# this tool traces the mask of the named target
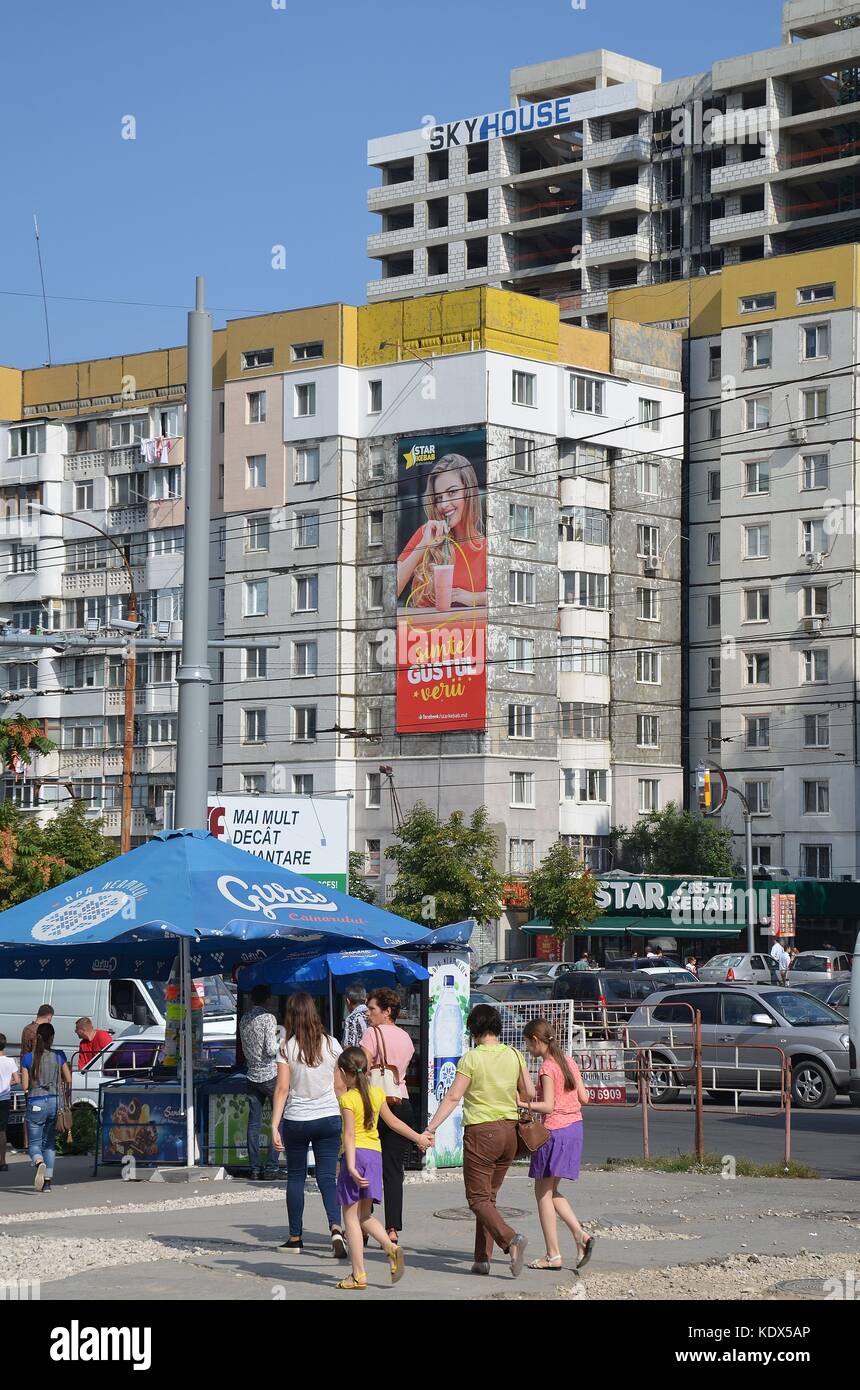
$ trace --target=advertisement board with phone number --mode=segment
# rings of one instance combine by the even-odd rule
[[[587,1048],[573,1049],[571,1055],[578,1066],[584,1083],[589,1093],[589,1100],[591,1104],[627,1105],[627,1087],[625,1078],[623,1048],[619,1045],[607,1043]]]

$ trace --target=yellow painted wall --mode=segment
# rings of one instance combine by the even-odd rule
[[[691,337],[717,336],[721,330],[721,277],[727,273],[723,270],[720,274],[696,277],[691,281],[680,281],[650,286],[644,286],[610,292],[608,304],[609,317],[650,324],[691,319]]]
[[[309,365],[319,366],[330,365],[340,360],[341,346],[341,304],[334,303],[300,310],[289,310],[249,318],[230,320],[227,325],[226,372],[227,379],[252,378],[257,374],[267,375],[292,370],[306,370]],[[253,371],[243,371],[241,363],[241,352],[257,348],[274,348],[274,365]],[[291,360],[291,345],[322,340],[325,354],[311,363]]]
[[[606,373],[610,373],[610,336],[607,332],[585,329],[570,324],[559,322],[559,361],[569,365],[584,367],[594,371]]]
[[[0,366],[0,420],[12,421],[20,419],[22,414],[23,372],[19,369],[11,367]]]

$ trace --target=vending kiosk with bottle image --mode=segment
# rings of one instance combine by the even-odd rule
[[[431,951],[425,960],[431,977],[428,983],[428,1118],[432,1116],[454,1082],[458,1062],[466,1048],[466,1022],[469,1010],[470,973],[467,953]],[[438,1129],[434,1147],[427,1151],[425,1163],[428,1169],[463,1166],[463,1133],[462,1104]]]

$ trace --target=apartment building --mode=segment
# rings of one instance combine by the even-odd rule
[[[440,815],[486,805],[500,841],[500,866],[514,878],[529,871],[562,833],[596,869],[610,866],[609,830],[681,796],[680,527],[683,418],[680,335],[619,321],[610,335],[563,324],[556,305],[502,291],[481,288],[359,308],[339,304],[233,321],[216,336],[213,378],[213,473],[210,636],[237,644],[213,655],[210,784],[228,792],[352,793],[352,840],[381,886],[398,815],[421,799]],[[25,783],[8,780],[4,793],[36,809],[67,788],[104,814],[117,835],[124,667],[121,649],[91,656],[63,650],[63,633],[104,630],[128,612],[129,572],[116,550],[84,526],[89,520],[117,540],[130,566],[146,632],[181,633],[184,353],[166,353],[1,375],[0,480],[7,515],[0,613],[11,629],[57,633],[57,643],[38,655],[4,647],[0,677],[7,709],[43,719],[61,747]],[[411,720],[404,682],[424,679],[424,665],[402,655],[412,627],[433,622],[433,609],[398,577],[413,527],[425,527],[430,483],[413,484],[420,471],[453,455],[455,469],[469,461],[482,592],[450,597],[446,622],[465,609],[477,644],[449,682],[434,680],[430,723]],[[135,759],[135,838],[158,828],[175,774],[175,658],[157,650],[140,662]],[[458,728],[457,684],[468,686],[469,717]],[[26,526],[38,532],[34,554],[19,554]],[[267,650],[241,646],[251,636],[279,644]]]
[[[685,503],[689,588],[689,762],[720,762],[751,807],[755,864],[786,867],[794,877],[858,877],[858,679],[856,633],[858,590],[856,507],[858,480],[857,378],[860,248],[853,244],[725,268],[720,275],[660,289],[660,300],[631,289],[611,299],[611,313],[647,322],[673,322],[687,333],[689,357],[689,495]],[[733,828],[743,855],[741,803],[731,795],[722,819]]]
[[[367,288],[369,302],[478,284],[508,288],[556,302],[564,320],[596,328],[606,327],[607,294],[620,287],[659,284],[727,266],[860,238],[860,12],[854,0],[790,0],[783,7],[782,42],[774,48],[715,63],[704,73],[664,81],[660,69],[603,49],[512,70],[507,108],[484,116],[465,111],[442,123],[368,142],[368,165],[381,179],[368,193],[368,210],[380,219],[367,244],[380,272]]]

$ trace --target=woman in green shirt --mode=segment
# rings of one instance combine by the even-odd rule
[[[482,1004],[473,1008],[466,1023],[474,1045],[459,1061],[455,1080],[430,1121],[426,1132],[430,1137],[463,1100],[464,1150],[464,1180],[468,1204],[476,1219],[476,1230],[473,1273],[488,1276],[494,1241],[509,1255],[511,1271],[515,1278],[522,1272],[526,1238],[509,1227],[497,1209],[496,1197],[517,1150],[518,1106],[534,1098],[535,1090],[520,1052],[501,1043],[502,1021],[498,1009]]]

